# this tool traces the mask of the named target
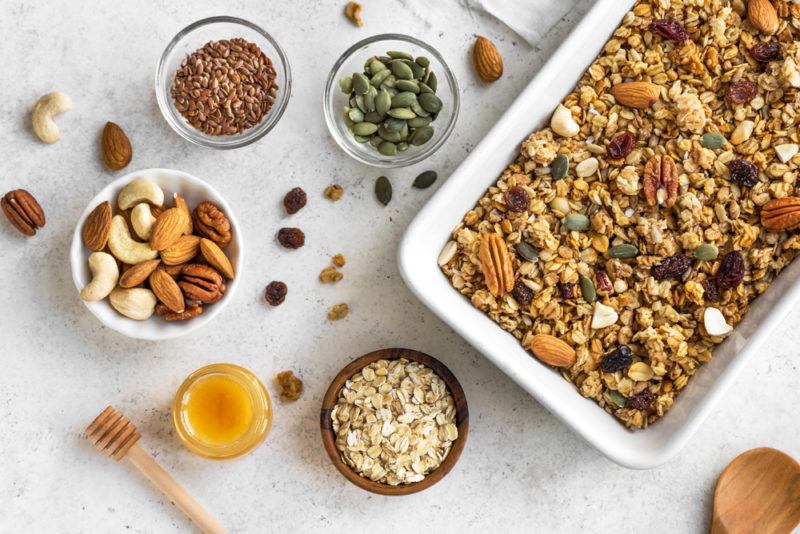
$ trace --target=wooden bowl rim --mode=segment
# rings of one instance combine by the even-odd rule
[[[367,491],[382,495],[396,496],[412,494],[426,489],[435,484],[448,474],[457,462],[465,446],[468,434],[469,416],[467,401],[463,389],[454,374],[439,360],[425,353],[411,349],[397,348],[375,350],[352,361],[339,372],[333,380],[324,395],[320,415],[320,426],[322,441],[328,456],[338,471],[353,484]],[[432,369],[445,383],[456,404],[456,423],[459,434],[446,458],[439,467],[427,475],[422,481],[395,486],[372,481],[361,476],[343,461],[335,444],[335,436],[331,421],[331,412],[336,403],[340,391],[346,381],[367,365],[381,359],[392,360],[405,358],[422,364]],[[463,401],[459,409],[459,400]]]

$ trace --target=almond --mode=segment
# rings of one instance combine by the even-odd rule
[[[140,285],[151,275],[160,264],[160,260],[155,259],[140,262],[127,268],[123,273],[119,280],[119,285],[123,288],[132,288]]]
[[[569,344],[554,336],[546,334],[538,334],[533,337],[531,344],[531,349],[534,355],[542,362],[555,367],[568,367],[574,364],[576,360],[576,352]]]
[[[498,50],[494,44],[483,36],[478,36],[473,48],[473,61],[477,74],[481,81],[488,83],[493,82],[500,78],[503,73],[503,61]]]
[[[176,313],[182,313],[185,308],[185,303],[183,293],[175,280],[162,268],[158,268],[152,272],[149,278],[150,288],[156,296],[167,308]]]
[[[85,220],[82,232],[82,237],[84,245],[88,248],[96,252],[101,251],[105,248],[111,228],[112,210],[110,203],[106,201],[95,207]]]
[[[200,239],[200,250],[203,258],[213,267],[227,278],[231,280],[234,278],[234,271],[231,263],[220,247],[216,243],[206,238]]]
[[[182,209],[186,216],[187,222],[183,232],[186,236],[193,233],[193,224],[192,220],[191,211],[188,205],[183,197],[178,193],[174,193],[174,200],[173,207]]]
[[[615,85],[610,89],[610,93],[614,96],[617,102],[623,106],[640,109],[649,107],[660,98],[660,86],[649,82],[634,81],[636,82],[625,82]]]
[[[121,128],[116,124],[112,122],[107,122],[102,133],[102,157],[108,169],[114,171],[120,170],[127,166],[131,160],[132,156],[132,146],[127,136]]]
[[[780,23],[777,11],[769,0],[749,0],[747,8],[747,17],[753,26],[761,32],[767,34],[772,34],[777,31]]]
[[[770,232],[781,232],[795,229],[800,227],[800,198],[796,197],[783,197],[785,198],[772,199],[763,206],[761,210],[761,222],[763,227]]]
[[[160,214],[153,226],[150,242],[150,247],[154,250],[160,251],[175,243],[181,237],[186,226],[185,213],[181,208],[170,208]]]
[[[161,251],[161,258],[164,264],[169,265],[179,265],[188,262],[198,254],[200,246],[200,237],[192,235],[183,235],[176,242]]]

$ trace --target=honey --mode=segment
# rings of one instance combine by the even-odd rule
[[[187,448],[202,456],[218,459],[233,458],[247,453],[260,444],[265,438],[269,430],[272,418],[270,399],[265,387],[250,371],[232,364],[215,364],[201,368],[190,375],[179,388],[173,404],[173,421],[177,433]]]

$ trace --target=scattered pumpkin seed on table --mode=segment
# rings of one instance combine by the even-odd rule
[[[363,71],[339,79],[340,90],[349,96],[349,103],[343,107],[343,120],[357,142],[370,145],[383,155],[392,156],[405,151],[411,146],[420,146],[430,141],[435,132],[432,125],[444,105],[436,93],[438,83],[435,74],[431,69],[429,57],[421,56],[415,58],[409,53],[401,51],[388,51],[385,56],[372,56],[366,60]]]
[[[412,186],[419,189],[425,189],[429,187],[436,181],[437,177],[437,172],[430,170],[432,171],[426,171],[418,175],[414,181]]]
[[[390,182],[387,177],[383,176],[379,176],[376,180],[375,185],[375,193],[378,200],[385,206],[391,201],[393,191],[392,186]]]

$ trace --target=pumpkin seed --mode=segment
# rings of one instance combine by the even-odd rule
[[[392,98],[386,89],[382,89],[375,98],[375,109],[378,114],[382,117],[386,115],[388,111],[391,107]]]
[[[391,108],[409,108],[413,104],[417,102],[417,97],[415,93],[408,91],[403,91],[394,96],[391,100]]]
[[[429,71],[423,79],[422,81],[431,88],[433,92],[437,91],[438,82],[435,74],[433,71]]]
[[[400,132],[405,124],[406,126],[406,121],[401,119],[390,117],[383,124],[385,129],[390,132]]]
[[[434,134],[434,130],[432,126],[426,126],[415,129],[415,130],[410,139],[411,144],[418,146],[424,144],[430,140]]]
[[[400,131],[394,132],[390,131],[385,128],[385,122],[384,125],[379,128],[377,132],[378,134],[383,140],[391,142],[400,142],[402,139]]]
[[[410,61],[413,60],[413,56],[408,53],[400,51],[387,51],[387,57],[394,59],[405,59]]]
[[[392,156],[397,154],[397,145],[393,142],[385,141],[378,146],[378,151],[383,155],[388,156]]]
[[[567,175],[569,167],[569,160],[567,156],[563,154],[561,154],[554,159],[551,168],[552,180],[559,180],[564,179]]]
[[[615,390],[608,390],[608,395],[611,402],[615,407],[620,408],[624,408],[627,404],[627,400],[622,394]]]
[[[371,136],[370,140],[369,141],[370,145],[376,148],[383,142],[383,140],[378,134]]]
[[[374,87],[379,88],[386,78],[391,75],[391,71],[387,69],[374,74],[370,80],[371,85]]]
[[[411,104],[411,109],[417,116],[422,117],[427,117],[431,116],[431,114],[423,109],[418,100]]]
[[[434,91],[426,84],[422,82],[418,82],[418,85],[420,93],[433,93]]]
[[[417,116],[410,108],[406,107],[391,108],[387,113],[390,117],[407,120],[415,118]]]
[[[410,66],[404,62],[400,60],[395,60],[390,63],[390,67],[394,76],[398,79],[402,79],[409,80],[413,78],[413,72]]]
[[[365,143],[370,139],[367,137],[360,136],[358,135],[354,135],[354,139],[359,143]]]
[[[584,299],[587,303],[593,303],[596,299],[596,289],[594,284],[592,280],[588,277],[580,275],[580,282],[581,292]]]
[[[420,93],[420,88],[418,82],[415,80],[398,80],[395,84],[395,88],[400,91],[407,91],[416,94]]]
[[[371,57],[367,58],[365,62],[363,67],[365,71],[368,71],[370,69],[370,65],[373,60],[378,59],[376,56],[369,56]]]
[[[382,116],[378,113],[376,111],[372,111],[365,114],[364,115],[364,120],[371,123],[378,124],[382,121]]]
[[[442,107],[442,101],[435,94],[431,93],[422,93],[419,98],[419,102],[423,109],[431,113],[436,113],[440,111]]]
[[[409,147],[410,145],[406,142],[401,142],[397,144],[397,148],[398,152],[402,152],[406,151]]]
[[[369,65],[370,73],[374,75],[384,70],[388,70],[388,66],[387,68],[386,65],[376,58],[371,61]]]
[[[352,130],[355,135],[364,136],[370,136],[375,133],[378,129],[378,125],[370,122],[360,122],[353,126]]]
[[[427,68],[430,64],[430,59],[424,56],[420,56],[415,59],[415,62],[421,66]]]
[[[611,258],[626,259],[635,257],[640,253],[637,247],[631,244],[621,244],[612,247],[608,249],[608,254]]]
[[[721,148],[726,144],[726,140],[724,136],[718,133],[714,132],[710,132],[703,134],[700,138],[700,144],[704,147],[710,149],[717,149]]]
[[[417,128],[431,124],[432,118],[428,117],[417,117],[407,121],[408,126],[412,128]]]
[[[365,117],[363,112],[357,108],[352,108],[348,113],[348,118],[355,123],[359,123],[363,121]]]
[[[352,91],[352,87],[353,83],[352,77],[348,76],[344,76],[339,80],[339,84],[340,90],[344,93],[349,95]]]
[[[525,242],[521,242],[517,244],[516,249],[518,254],[528,261],[533,262],[538,262],[539,259],[537,250],[531,245]]]
[[[565,217],[564,222],[565,227],[569,230],[574,231],[582,231],[586,230],[589,226],[590,222],[588,217],[580,213],[571,213]]]
[[[396,81],[396,77],[392,74],[391,74],[385,78],[382,83],[382,85],[388,88],[394,88]]]
[[[390,182],[387,177],[383,176],[379,176],[376,180],[375,185],[375,193],[378,200],[385,206],[391,201],[392,195],[392,186]]]
[[[715,245],[711,244],[704,243],[697,247],[694,252],[694,257],[699,260],[706,261],[711,261],[717,258],[719,253],[718,249]]]
[[[425,68],[416,63],[412,61],[405,62],[410,68],[413,74],[413,79],[422,79],[425,73]]]
[[[362,112],[366,113],[368,111],[365,105],[364,100],[364,95],[359,95],[355,97],[355,106],[359,108]]]
[[[369,80],[364,74],[360,73],[354,73],[352,79],[352,86],[354,91],[357,95],[361,95],[366,94],[370,86]]]
[[[377,95],[377,91],[374,87],[370,86],[367,93],[363,96],[364,102],[367,112],[375,112],[375,98]]]
[[[425,189],[431,186],[435,182],[437,178],[437,172],[430,170],[422,173],[417,176],[412,185],[414,187],[420,189]]]

